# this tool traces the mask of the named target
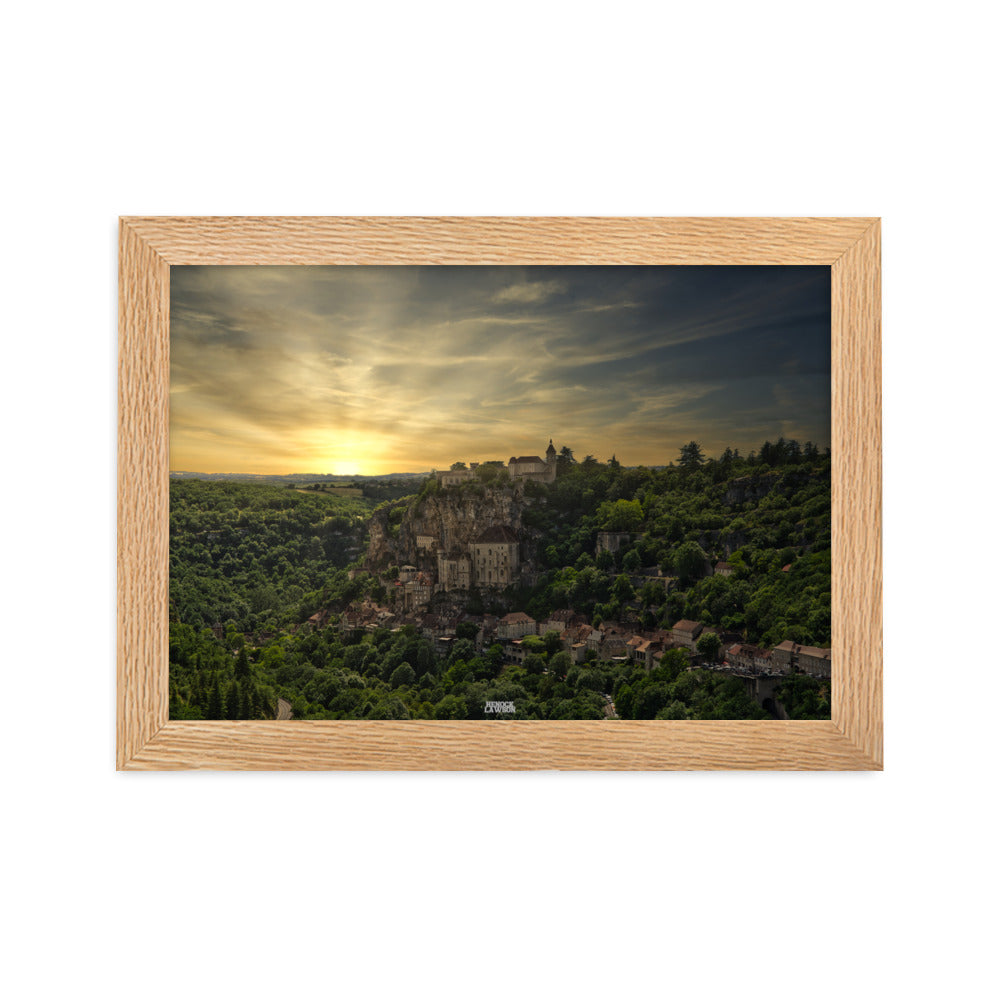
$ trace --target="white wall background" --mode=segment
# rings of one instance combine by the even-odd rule
[[[21,5],[5,12],[3,268],[4,584],[4,981],[12,997],[409,996],[939,997],[984,995],[995,976],[996,821],[995,486],[996,76],[988,5],[866,3],[563,4],[75,4]],[[113,661],[116,216],[182,214],[868,214],[884,216],[886,651],[887,771],[881,775],[120,775],[113,770]]]

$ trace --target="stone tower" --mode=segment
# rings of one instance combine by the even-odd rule
[[[557,456],[556,450],[551,438],[546,453],[546,464],[554,467],[556,462]]]

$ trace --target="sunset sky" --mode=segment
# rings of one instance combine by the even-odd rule
[[[605,462],[613,454],[625,465],[664,465],[676,459],[681,445],[695,439],[710,456],[731,445],[746,453],[781,435],[827,447],[830,442],[830,271],[828,267],[361,267],[172,267],[171,276],[170,469],[197,472],[378,474],[446,468],[455,460],[478,461],[543,454],[549,440]]]

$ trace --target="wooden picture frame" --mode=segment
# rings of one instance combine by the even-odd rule
[[[882,768],[882,679],[880,223],[873,218],[151,218],[120,219],[117,684],[117,768],[128,770],[212,768],[237,770],[714,769],[878,770]],[[657,264],[828,265],[832,276],[832,365],[833,661],[831,721],[564,721],[453,722],[437,721],[168,721],[168,627],[169,287],[171,265],[470,264]]]

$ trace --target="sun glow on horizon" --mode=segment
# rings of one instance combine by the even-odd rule
[[[508,461],[511,455],[542,455],[550,438],[581,461],[588,455],[629,465],[667,465],[691,439],[713,456],[732,446],[746,453],[781,435],[825,447],[830,442],[830,361],[829,268],[489,267],[174,267],[170,273],[170,470],[196,473],[372,476],[446,469],[454,462]]]
[[[331,443],[327,434],[326,443],[317,445],[316,451],[324,455],[319,463],[333,475],[365,475],[382,474],[366,471],[370,468],[382,465],[383,446],[377,439],[353,435],[341,437],[337,436]]]

